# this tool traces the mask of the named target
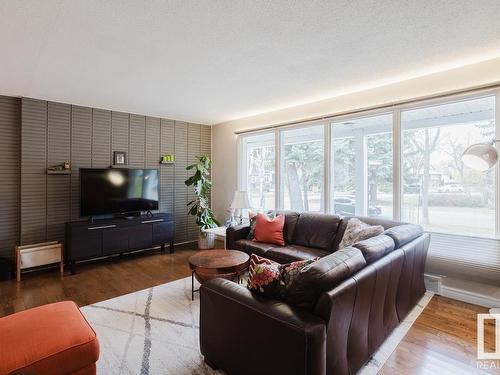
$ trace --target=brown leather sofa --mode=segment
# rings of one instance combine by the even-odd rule
[[[259,255],[284,263],[302,259],[322,257],[310,266],[295,287],[295,299],[286,302],[273,300],[251,292],[245,286],[223,279],[214,279],[203,284],[200,291],[200,347],[205,360],[210,366],[224,370],[227,374],[355,374],[370,357],[425,293],[423,274],[430,238],[420,226],[370,218],[360,218],[364,223],[384,225],[385,233],[342,249],[338,248],[348,220],[335,215],[287,212],[281,212],[285,217],[284,237],[287,245],[283,247],[246,240],[250,227],[244,226],[228,229],[226,238],[228,247]]]

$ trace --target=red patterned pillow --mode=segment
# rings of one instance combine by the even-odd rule
[[[249,290],[258,292],[270,298],[281,300],[286,298],[289,288],[298,275],[301,269],[318,259],[298,261],[287,264],[280,264],[269,259],[261,257],[253,253],[250,259],[248,284],[247,286]]]

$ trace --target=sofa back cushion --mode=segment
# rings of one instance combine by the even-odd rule
[[[293,236],[296,225],[299,218],[299,213],[294,211],[280,210],[270,211],[269,210],[268,214],[275,215],[283,215],[285,218],[285,222],[283,230],[284,238],[286,243],[292,243]]]
[[[393,239],[395,244],[395,248],[399,248],[409,242],[422,235],[423,233],[423,229],[421,226],[412,224],[404,224],[398,226],[392,227],[386,230],[384,233],[385,234]]]
[[[393,251],[395,247],[395,244],[392,238],[386,235],[382,234],[377,236],[364,240],[354,244],[353,247],[355,247],[361,251],[365,259],[367,264],[370,264],[381,258],[385,255]]]
[[[299,217],[293,234],[292,243],[298,245],[326,250],[333,252],[333,243],[341,220],[339,216],[315,213],[301,213]]]
[[[303,268],[290,287],[286,298],[286,302],[292,305],[311,310],[313,309],[319,296],[323,293],[334,288],[343,281],[357,272],[366,266],[366,262],[360,250],[353,247],[348,247],[326,256]]]

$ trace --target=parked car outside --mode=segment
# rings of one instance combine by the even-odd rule
[[[355,209],[356,203],[354,197],[344,196],[340,197],[334,198],[334,210],[336,214],[345,215],[355,215]],[[368,206],[368,216],[373,217],[381,215],[382,211],[380,207],[373,205]]]
[[[420,184],[416,183],[411,183],[413,184],[405,184],[404,187],[404,193],[411,194],[418,194],[421,192],[421,188]]]
[[[438,190],[439,193],[460,193],[464,192],[464,188],[462,185],[454,183],[450,184],[449,184],[439,187]]]

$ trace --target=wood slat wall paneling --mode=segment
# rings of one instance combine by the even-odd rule
[[[20,215],[19,211],[20,199],[20,146],[21,100],[16,98],[0,96],[0,195],[0,257],[5,257],[14,258],[14,247],[19,243],[19,233]]]
[[[145,116],[130,114],[130,138],[129,151],[130,149],[129,166],[132,167],[143,168],[145,165]]]
[[[108,168],[111,164],[111,111],[99,109],[93,109],[92,142],[92,168]]]
[[[146,117],[145,152],[145,168],[159,169],[160,151],[161,131],[161,127],[160,118]],[[161,184],[159,180],[159,187],[161,190]],[[159,212],[158,210],[153,212]]]
[[[189,123],[188,126],[188,145],[187,152],[188,160],[187,164],[189,165],[197,162],[196,156],[201,155],[201,125]],[[194,240],[198,238],[199,229],[196,224],[196,219],[194,216],[188,215],[187,222],[188,240]],[[195,199],[195,195],[193,187],[189,187],[187,197],[188,202],[189,202]],[[189,170],[188,175],[190,175],[193,173]]]
[[[159,167],[160,153],[161,123],[159,118],[150,117],[146,117],[145,156],[145,167],[158,169]]]
[[[47,167],[60,164],[71,159],[71,106],[67,104],[49,102],[47,108],[48,112],[47,131]],[[70,220],[70,175],[47,175],[47,240],[53,240],[64,241],[64,223]]]
[[[201,154],[211,156],[211,127],[206,125],[201,125],[201,141],[200,150]],[[209,200],[210,206],[211,204],[211,196]]]
[[[79,204],[79,168],[88,168],[92,166],[92,108],[77,106],[72,106],[71,127],[71,166],[72,170],[71,179],[71,220],[78,220],[80,217]]]
[[[127,163],[129,156],[129,119],[130,115],[128,113],[116,112],[112,111],[112,125],[111,158],[111,163],[113,163],[113,151],[122,151],[127,153]]]
[[[175,121],[175,164],[174,187],[175,201],[174,206],[175,228],[175,242],[183,242],[188,240],[187,225],[187,188],[184,183],[187,177],[187,173],[186,169],[188,157],[187,153],[188,141],[188,123]]]
[[[160,211],[170,213],[174,213],[174,165],[170,164],[160,164]],[[175,155],[175,138],[174,121],[171,120],[161,119],[160,146],[160,156],[167,155]]]
[[[46,171],[47,155],[47,102],[33,99],[23,98],[22,100],[21,119],[22,123],[21,132],[21,244],[26,244],[45,241],[46,237],[46,223],[47,213],[46,209],[47,195],[46,187],[47,177]]]
[[[79,219],[79,169],[93,167],[105,168],[112,164],[112,151],[124,151],[128,153],[128,165],[132,168],[158,168],[160,172],[160,211],[174,213],[176,242],[196,240],[198,233],[194,218],[187,216],[187,199],[194,199],[194,192],[183,184],[187,176],[186,166],[196,161],[195,157],[201,154],[210,154],[210,127],[165,119],[50,102],[26,98],[20,99],[0,97],[0,129],[5,135],[0,141],[0,156],[5,155],[0,162],[0,176],[11,176],[16,182],[3,184],[0,188],[0,197],[15,195],[8,203],[1,202],[0,223],[5,230],[0,231],[0,254],[12,252],[13,246],[19,241],[23,244],[47,240],[64,240],[64,222]],[[67,161],[71,161],[72,175],[46,175],[46,168]],[[159,159],[164,154],[175,154],[175,165],[159,165]]]

